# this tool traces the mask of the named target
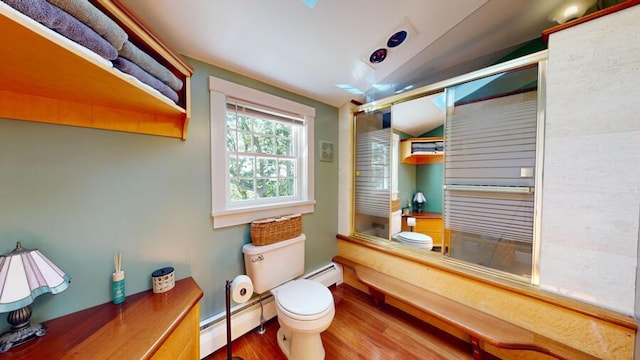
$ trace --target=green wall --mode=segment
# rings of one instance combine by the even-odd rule
[[[192,112],[187,141],[154,136],[0,119],[0,252],[9,252],[19,240],[27,248],[37,248],[72,276],[71,287],[59,295],[40,295],[32,306],[34,321],[42,321],[110,301],[110,276],[113,270],[112,256],[119,251],[123,252],[127,296],[151,288],[150,273],[161,267],[174,266],[177,279],[192,276],[205,293],[201,303],[201,318],[205,319],[224,310],[224,282],[245,271],[240,246],[250,241],[248,225],[213,230],[211,216],[211,179],[208,77],[212,75],[297,101],[316,108],[315,139],[338,142],[338,109],[189,58],[196,71],[191,82]],[[306,234],[306,270],[311,270],[328,263],[336,253],[338,162],[319,162],[316,150],[315,173],[315,196],[317,201],[315,213],[303,216],[303,230]]]

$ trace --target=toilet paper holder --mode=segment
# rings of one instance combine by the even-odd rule
[[[234,293],[234,301],[239,302],[245,302],[253,293],[253,286],[250,279],[244,275],[238,275],[232,280],[226,280],[225,288],[226,304],[226,315],[227,355],[227,360],[244,360],[240,357],[233,357],[231,350],[231,309],[230,311],[231,296],[232,290]],[[239,289],[240,293],[235,293],[238,289],[237,286],[246,286]],[[242,299],[237,298],[239,295]],[[257,257],[263,257],[261,255]],[[236,283],[234,287],[234,282]]]
[[[411,227],[410,228],[410,231],[413,231],[413,227],[417,226],[416,225],[416,218],[414,217],[409,217],[405,220],[407,221],[407,226]]]

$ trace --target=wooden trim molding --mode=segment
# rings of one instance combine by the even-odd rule
[[[545,30],[542,33],[542,41],[547,42],[550,35],[552,34],[583,23],[605,16],[636,5],[640,5],[640,0],[627,0],[627,1],[617,4],[595,12],[574,20],[561,24]]]

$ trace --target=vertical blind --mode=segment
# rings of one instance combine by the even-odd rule
[[[449,115],[445,127],[445,199],[444,204],[445,226],[453,231],[475,234],[496,241],[507,240],[531,243],[533,240],[534,196],[530,193],[534,186],[534,173],[536,154],[537,122],[537,112],[536,91],[495,98],[455,107],[453,114]]]

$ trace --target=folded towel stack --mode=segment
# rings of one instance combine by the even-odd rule
[[[114,66],[121,71],[135,77],[135,78],[157,90],[162,94],[166,96],[175,102],[178,102],[178,94],[173,89],[155,77],[151,75],[134,63],[122,57],[119,57],[113,61]]]
[[[443,150],[443,142],[413,142],[411,145],[411,152],[414,153],[433,153],[442,152]]]
[[[126,40],[128,39],[128,35],[121,27],[105,14],[86,0],[46,0],[50,3],[58,7],[88,26],[110,43],[119,51]]]
[[[107,59],[112,60],[116,59],[118,55],[118,51],[116,48],[88,26],[68,13],[44,0],[2,0],[3,2],[36,21],[87,48]]]
[[[133,76],[142,82],[150,86],[177,103],[179,99],[178,93],[184,86],[183,82],[168,69],[128,40],[128,34],[112,19],[86,0],[0,0],[29,17],[113,62],[114,67],[123,72]]]
[[[141,50],[129,41],[126,41],[119,51],[119,55],[129,60],[137,65],[153,76],[157,78],[175,90],[180,91],[183,86],[183,82],[172,73],[165,67],[159,63],[153,58]]]

